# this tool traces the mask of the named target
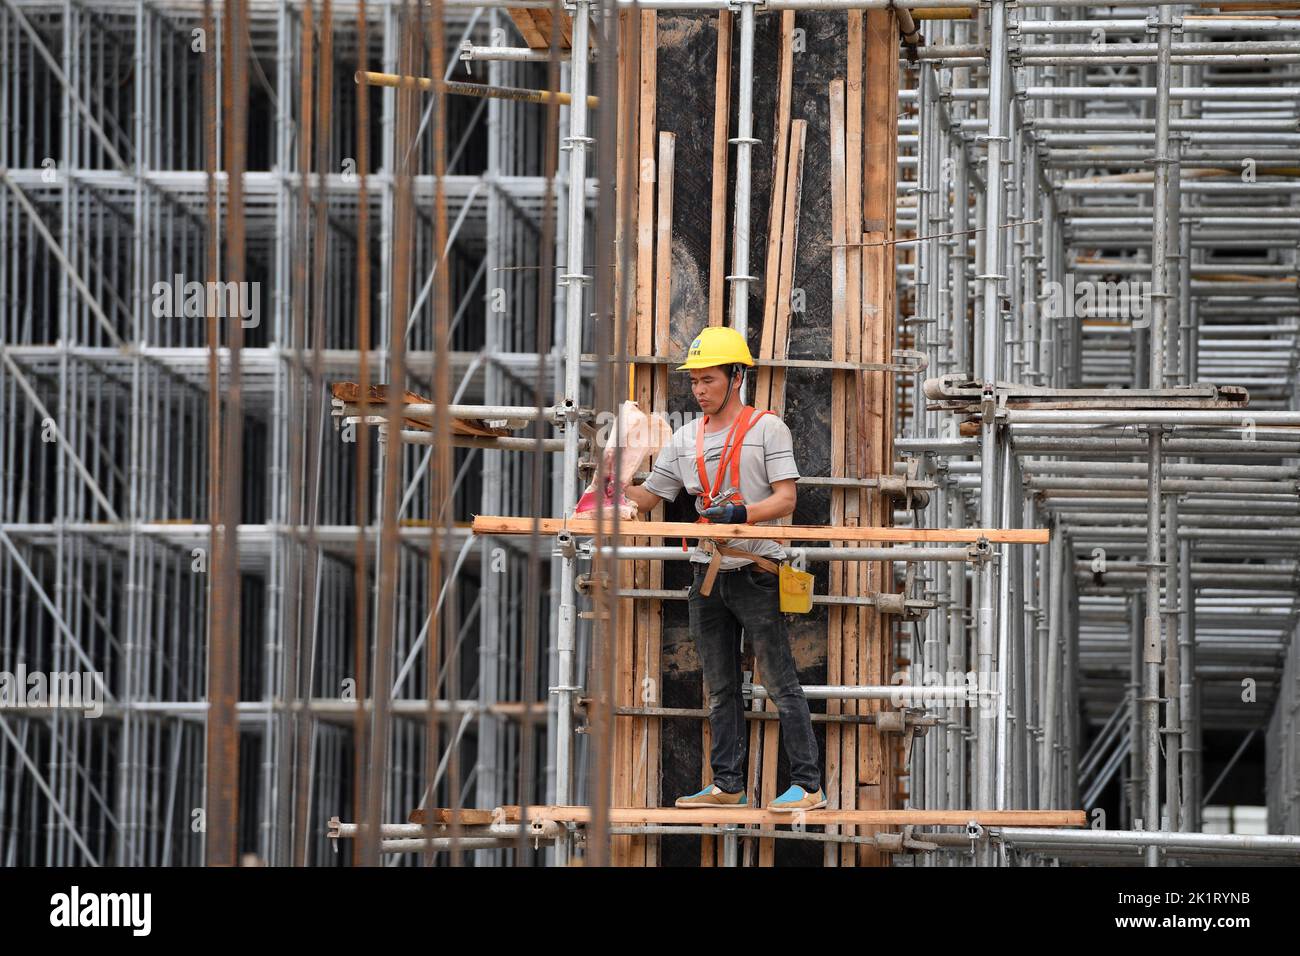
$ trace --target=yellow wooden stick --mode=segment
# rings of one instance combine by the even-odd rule
[[[570,93],[507,87],[496,87],[483,84],[450,82],[440,82],[437,87],[441,92],[457,95],[498,98],[516,101],[546,104],[555,101],[563,106],[572,102]],[[426,91],[434,90],[434,82],[431,78],[408,76],[369,71],[356,71],[355,81],[360,84],[394,88],[416,88]],[[598,96],[587,96],[588,107],[594,108],[598,106]]]

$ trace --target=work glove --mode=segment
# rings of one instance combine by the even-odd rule
[[[742,524],[747,523],[747,507],[743,504],[726,503],[703,509],[698,509],[701,516],[714,523],[729,524]]]

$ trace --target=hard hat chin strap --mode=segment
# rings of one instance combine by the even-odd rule
[[[733,392],[737,390],[734,381],[737,375],[741,376],[743,381],[743,370],[739,363],[733,363],[728,366],[728,392],[723,404],[719,409],[718,413],[720,416],[725,409]]]

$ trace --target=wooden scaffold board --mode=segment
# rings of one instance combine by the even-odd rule
[[[972,543],[982,540],[997,543],[1036,545],[1049,543],[1049,529],[943,528],[929,529],[883,526],[831,526],[710,524],[664,521],[622,521],[619,530],[620,536],[665,538],[760,539],[796,541],[923,543]],[[476,534],[529,534],[533,531],[534,519],[522,517],[476,516],[470,526]],[[590,537],[596,534],[596,521],[592,519],[542,518],[539,523],[539,533],[551,535],[566,531],[578,537]],[[612,525],[606,520],[602,534],[612,535]]]
[[[926,810],[813,810],[799,814],[761,809],[613,807],[607,811],[609,825],[676,824],[752,824],[825,826],[844,824],[863,826],[963,826],[972,822],[987,827],[1085,827],[1087,823],[1085,810],[989,810],[967,809]],[[432,810],[434,825],[449,825],[454,819],[463,825],[521,822],[526,815],[519,806],[508,806],[487,810],[462,810],[457,814],[442,808]],[[527,807],[526,817],[530,821],[546,821],[590,824],[594,818],[594,809],[584,806],[539,806]],[[408,822],[422,824],[426,823],[426,810],[414,810]]]

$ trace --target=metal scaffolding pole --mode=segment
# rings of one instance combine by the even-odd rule
[[[994,0],[989,10],[990,20],[989,88],[986,179],[983,244],[982,283],[979,309],[981,352],[980,372],[983,379],[986,403],[992,399],[993,383],[1000,378],[1002,306],[999,282],[1004,281],[1002,251],[1004,195],[1002,190],[1007,101],[1007,12],[1004,0]],[[981,430],[981,467],[980,523],[985,527],[1000,527],[1000,496],[997,492],[998,465],[1002,451],[1001,432],[990,415],[985,415]],[[981,568],[978,575],[978,630],[977,671],[982,674],[993,674],[997,622],[995,605],[996,569],[992,564]],[[994,725],[984,724],[977,734],[977,779],[976,808],[995,807],[994,771],[995,749]]]

